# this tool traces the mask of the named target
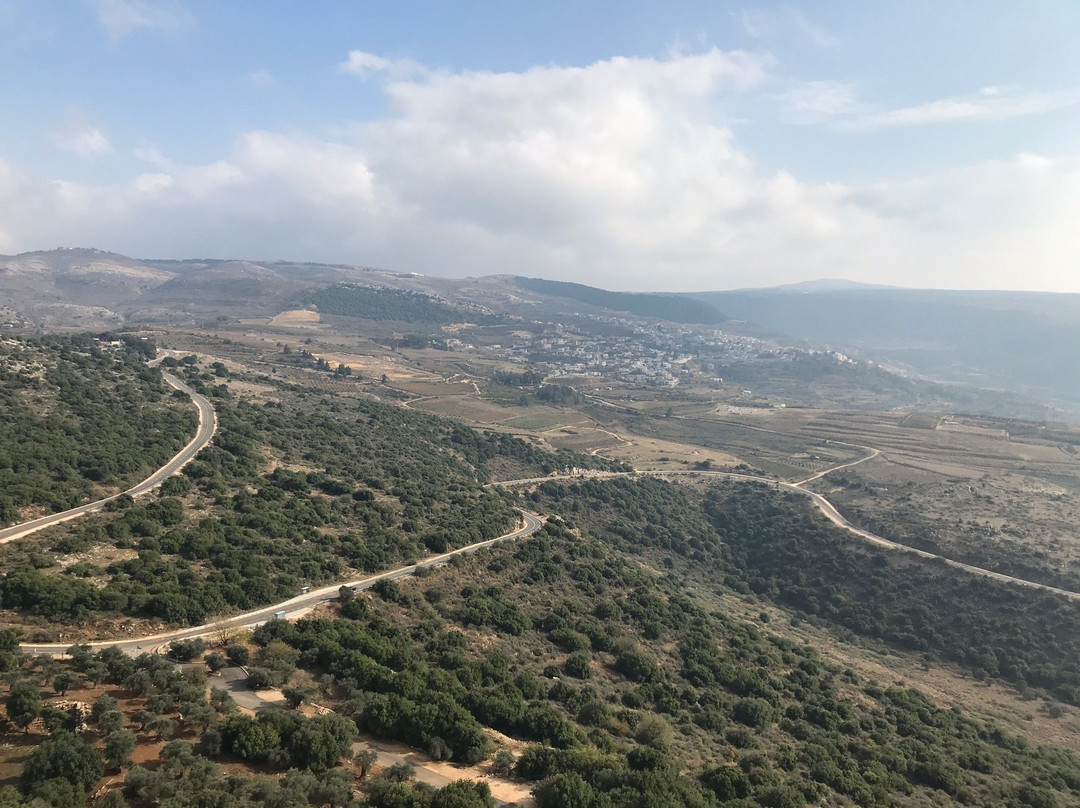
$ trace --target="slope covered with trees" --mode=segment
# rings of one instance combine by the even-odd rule
[[[997,582],[903,554],[868,547],[814,513],[806,498],[753,483],[723,482],[710,485],[706,494],[666,481],[646,478],[583,482],[572,486],[547,482],[533,495],[534,508],[558,510],[624,550],[687,560],[733,591],[760,596],[844,630],[961,666],[980,678],[997,678],[1018,686],[1040,688],[1059,701],[1080,704],[1080,675],[1074,663],[1080,651],[1080,605],[1045,592]]]
[[[300,589],[504,533],[520,505],[552,517],[532,539],[492,548],[413,578],[383,582],[294,623],[274,619],[256,630],[249,644],[209,649],[206,668],[245,664],[251,685],[282,687],[290,708],[241,717],[225,695],[206,698],[205,680],[154,655],[132,660],[117,652],[72,648],[67,661],[21,659],[12,633],[0,632],[0,671],[10,732],[36,737],[23,748],[19,784],[0,791],[2,805],[77,808],[108,774],[124,784],[108,806],[358,806],[420,808],[491,806],[486,786],[464,783],[437,790],[414,783],[403,769],[366,778],[367,760],[348,761],[358,733],[408,743],[435,759],[492,766],[530,783],[538,808],[626,808],[976,805],[1007,808],[1080,805],[1080,758],[1058,746],[1036,746],[1004,727],[940,705],[910,687],[874,681],[829,662],[766,615],[752,620],[726,606],[737,597],[757,613],[763,600],[832,628],[838,638],[893,646],[1076,704],[1080,619],[1073,605],[859,545],[812,513],[805,499],[754,483],[676,484],[649,477],[543,483],[521,497],[486,486],[491,467],[509,463],[533,473],[612,464],[586,455],[546,453],[519,440],[355,395],[328,396],[262,375],[232,380],[226,368],[180,360],[176,370],[218,405],[221,429],[213,444],[149,502],[118,501],[111,511],[39,539],[50,552],[0,548],[0,607],[65,625],[120,614],[185,624],[282,600]],[[113,689],[92,708],[87,731],[75,736],[69,715],[49,704],[50,694],[77,694],[104,683]],[[107,565],[70,564],[64,555],[103,547],[118,551]],[[131,765],[135,742],[162,744],[153,763]],[[203,642],[174,643],[175,660],[199,660]],[[332,708],[334,715],[305,717],[296,707],[307,701]]]
[[[547,453],[505,434],[483,434],[448,420],[362,398],[312,398],[306,388],[265,380],[275,392],[274,401],[235,400],[217,375],[181,361],[177,369],[197,389],[214,398],[220,427],[213,444],[160,489],[160,498],[149,502],[117,501],[106,514],[63,526],[44,548],[58,555],[29,553],[14,544],[0,548],[0,605],[57,623],[119,614],[161,619],[176,624],[199,624],[214,616],[248,610],[292,597],[302,588],[384,569],[399,563],[501,535],[518,521],[510,502],[484,485],[490,477],[486,465],[500,460],[533,475],[586,467],[613,468],[618,464],[571,452]],[[106,565],[56,565],[65,556],[105,545],[136,552]]]
[[[810,803],[871,805],[1047,805],[1080,799],[1077,759],[1062,750],[1033,747],[999,727],[938,707],[915,690],[877,685],[826,663],[812,649],[792,642],[767,627],[717,612],[688,591],[678,574],[663,575],[587,533],[573,533],[556,520],[530,541],[487,551],[479,560],[345,602],[338,618],[269,623],[255,633],[264,648],[279,642],[297,650],[299,663],[326,684],[337,712],[353,717],[362,731],[419,746],[434,757],[469,762],[497,753],[487,727],[532,744],[514,763],[514,772],[533,783],[538,806],[802,806]]]
[[[574,283],[535,278],[515,277],[514,282],[521,288],[547,295],[571,299],[602,308],[628,312],[637,316],[655,318],[681,323],[711,324],[720,323],[726,319],[717,309],[705,302],[690,297],[656,294],[616,292]]]
[[[475,321],[478,315],[464,312],[424,294],[404,290],[347,284],[337,284],[306,294],[305,302],[316,306],[321,314],[335,315],[372,320],[396,321],[420,325],[437,326],[458,322]]]
[[[104,492],[122,489],[146,477],[182,447],[194,433],[198,419],[186,395],[174,393],[162,380],[160,371],[146,367],[145,361],[154,357],[154,344],[137,338],[83,335],[26,339],[0,339],[0,525],[18,521],[22,507],[39,506],[50,512],[65,510]]]

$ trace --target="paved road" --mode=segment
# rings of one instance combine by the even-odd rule
[[[133,497],[138,497],[161,485],[166,479],[175,474],[212,440],[217,428],[216,412],[210,402],[183,382],[169,373],[162,371],[162,376],[168,384],[188,395],[197,406],[199,414],[199,426],[195,436],[180,452],[150,476],[125,492]],[[57,524],[103,509],[106,504],[122,495],[118,494],[113,496],[79,506],[66,511],[8,527],[0,530],[0,544],[16,540]],[[161,360],[156,360],[150,365],[155,365]]]
[[[717,471],[673,471],[599,472],[587,475],[564,475],[504,481],[491,484],[509,487],[541,483],[554,480],[573,480],[582,481],[593,478],[603,479],[616,477],[649,476],[709,476],[747,482],[759,482],[808,497],[814,504],[831,522],[858,537],[877,546],[908,553],[977,575],[1008,583],[1048,592],[1076,601],[1080,601],[1080,593],[1016,577],[957,561],[926,551],[893,541],[852,525],[825,496],[799,487],[804,483],[816,478],[816,476],[800,483],[787,483],[759,476]],[[837,468],[843,468],[871,458],[867,457]]]
[[[468,554],[501,542],[519,539],[532,535],[544,525],[543,520],[522,510],[523,526],[501,536],[479,542],[428,558],[418,563],[357,579],[327,586],[295,597],[289,600],[240,615],[199,626],[133,639],[103,641],[87,643],[93,648],[117,647],[126,653],[137,655],[144,652],[152,652],[173,641],[209,635],[223,630],[255,627],[277,617],[296,617],[308,612],[317,605],[337,598],[341,585],[357,590],[370,588],[380,581],[397,579],[412,575],[419,569],[441,566],[457,555]],[[63,654],[71,643],[49,643],[45,644],[24,644],[20,646],[25,653],[55,655]]]

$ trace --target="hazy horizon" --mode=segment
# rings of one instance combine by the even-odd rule
[[[885,291],[1027,294],[1049,294],[1072,295],[1080,292],[980,287],[911,286],[868,282],[836,277],[820,277],[759,286],[722,286],[678,291],[657,287],[625,288],[614,286],[601,286],[596,288],[639,294],[697,294],[711,292],[763,291],[785,289],[797,290],[803,287],[812,291],[878,290]],[[335,261],[227,256],[180,256],[174,255],[150,256],[128,255],[119,251],[98,247],[63,246],[44,249],[35,249],[13,254],[0,254],[0,258],[14,259],[21,256],[68,251],[87,251],[119,256],[141,262],[235,262],[262,265],[284,264],[341,266],[356,269],[395,274],[405,274],[459,280],[474,278],[504,276],[510,277],[521,276],[520,273],[505,272],[482,275],[422,273],[403,268]],[[582,282],[538,275],[524,276],[574,283]]]

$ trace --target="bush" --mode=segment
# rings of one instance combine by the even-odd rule
[[[591,654],[584,651],[578,651],[569,655],[563,666],[564,672],[569,676],[579,679],[587,679],[591,677]]]
[[[737,701],[732,710],[732,717],[737,721],[751,727],[760,728],[767,726],[773,721],[774,711],[771,705],[763,699],[757,698],[748,698]]]

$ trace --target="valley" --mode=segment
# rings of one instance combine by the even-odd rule
[[[1070,424],[965,410],[942,386],[834,351],[793,344],[744,324],[665,321],[597,305],[653,306],[682,319],[677,303],[601,296],[571,303],[500,278],[462,282],[339,267],[314,270],[233,262],[157,263],[116,307],[123,340],[163,350],[153,386],[178,388],[174,443],[126,497],[89,501],[29,535],[12,526],[0,551],[0,632],[8,675],[42,702],[27,732],[42,743],[69,744],[53,690],[116,700],[119,718],[93,719],[79,737],[81,756],[113,754],[130,731],[135,760],[119,759],[118,776],[78,786],[148,806],[160,796],[203,801],[225,789],[241,804],[260,788],[310,801],[343,788],[366,805],[488,804],[491,799],[555,808],[572,792],[583,805],[953,805],[1071,805],[1080,802],[1075,753],[1080,752],[1080,617],[1072,511],[1080,488],[1079,430]],[[36,794],[17,772],[42,765],[13,729],[0,756],[0,778]],[[55,322],[9,328],[12,346]],[[325,738],[325,763],[305,756],[307,738]],[[102,365],[83,384],[106,384],[115,370]],[[162,301],[172,314],[145,319],[150,303]],[[17,316],[28,325],[43,311],[28,307]],[[98,256],[82,274],[100,272],[109,259]]]

